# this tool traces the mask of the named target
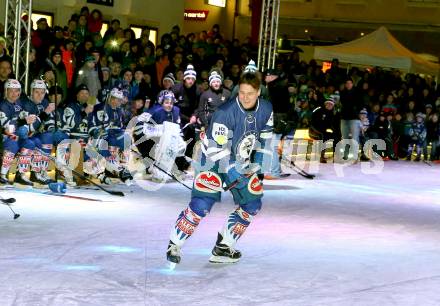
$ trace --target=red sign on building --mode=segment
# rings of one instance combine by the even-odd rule
[[[208,15],[209,11],[207,10],[197,10],[185,9],[184,12],[184,18],[185,20],[196,21],[205,21]]]

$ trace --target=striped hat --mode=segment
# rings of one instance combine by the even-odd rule
[[[252,60],[251,59],[246,67],[245,66],[244,73],[254,73],[259,70],[258,69],[254,61]]]
[[[209,77],[209,84],[210,86],[212,82],[216,80],[220,81],[221,84],[222,82],[222,78],[220,74],[216,71],[212,71]]]
[[[162,81],[167,80],[171,81],[173,85],[174,85],[176,81],[174,76],[173,73],[169,72],[171,73],[169,73],[166,75],[165,76],[163,79],[164,80]]]
[[[188,78],[193,78],[195,81],[197,74],[195,70],[194,71],[194,66],[190,64],[189,64],[184,72],[184,80],[186,80]]]

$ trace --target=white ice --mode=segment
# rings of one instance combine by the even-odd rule
[[[230,194],[224,194],[223,199],[202,222],[192,238],[184,245],[182,261],[173,271],[168,270],[165,255],[170,230],[177,216],[190,200],[190,191],[176,183],[169,183],[157,191],[145,191],[138,186],[124,187],[126,198],[119,198],[94,190],[69,190],[68,194],[99,198],[104,202],[90,202],[15,191],[0,191],[2,197],[16,197],[17,203],[12,207],[22,216],[14,221],[7,206],[0,206],[0,305],[225,305],[372,305],[440,305],[440,191],[438,184],[440,166],[412,162],[386,162],[382,173],[374,175],[362,174],[359,163],[343,169],[344,176],[337,176],[333,164],[321,165],[315,180],[307,180],[294,174],[290,180],[267,181],[263,208],[236,247],[244,254],[240,263],[232,265],[216,265],[207,263],[219,229],[234,206]]]

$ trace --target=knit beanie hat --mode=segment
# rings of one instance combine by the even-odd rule
[[[221,84],[222,82],[222,78],[220,74],[216,71],[212,71],[209,77],[209,84],[210,86],[212,82],[216,80],[220,81]]]
[[[251,59],[246,67],[245,66],[244,73],[255,73],[258,69],[254,61],[252,60]]]
[[[163,79],[163,80],[167,80],[171,81],[173,85],[174,85],[176,81],[174,76],[173,73],[168,73]]]
[[[194,66],[190,64],[189,64],[184,72],[184,80],[188,78],[193,78],[195,81],[197,74],[195,70],[194,71]]]

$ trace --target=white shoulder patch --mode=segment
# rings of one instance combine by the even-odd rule
[[[105,111],[103,110],[101,110],[97,112],[97,116],[98,120],[100,120],[102,122],[106,121],[108,118],[108,117]]]
[[[69,108],[65,108],[64,112],[64,116],[69,117],[75,114],[74,113],[74,112],[72,108],[68,107]]]
[[[271,126],[273,126],[273,112],[272,112],[269,119],[268,120],[266,124],[266,125]]]
[[[224,124],[214,123],[213,124],[212,133],[212,137],[219,145],[223,145],[227,143],[228,139],[228,134],[229,130],[228,129]]]

